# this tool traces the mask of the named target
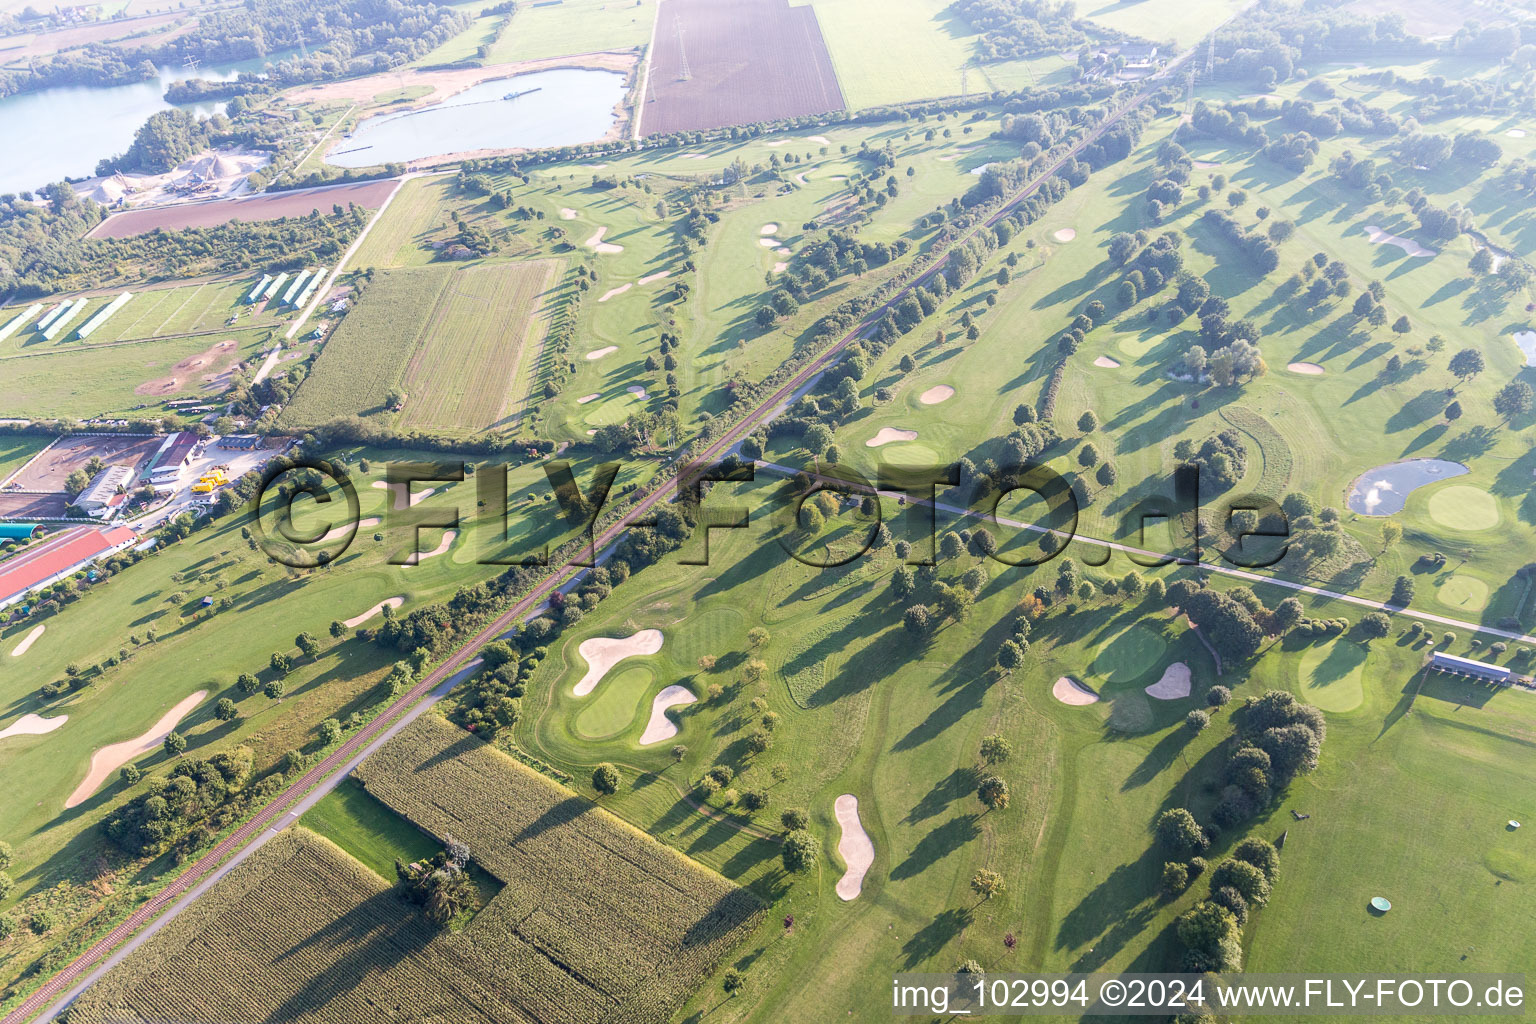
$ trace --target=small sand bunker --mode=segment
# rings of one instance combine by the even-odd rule
[[[410,492],[406,483],[391,484],[385,481],[374,481],[371,487],[392,491],[394,498],[393,507],[396,511],[407,509],[435,492],[436,488],[426,488],[418,491]]]
[[[0,730],[0,740],[17,735],[41,735],[49,733],[64,725],[69,716],[61,715],[51,718],[44,718],[36,714],[28,713],[9,726]]]
[[[592,393],[581,397],[577,399],[578,404],[586,404],[601,397],[600,393]]]
[[[1377,226],[1367,224],[1364,228],[1372,244],[1396,246],[1412,257],[1431,257],[1435,255],[1434,251],[1426,248],[1411,240],[1385,232]]]
[[[760,235],[768,236],[776,234],[779,229],[779,225],[776,223],[766,223],[760,229]]]
[[[617,351],[617,346],[610,345],[588,352],[585,357],[588,360],[596,360]]]
[[[780,247],[773,250],[776,255],[787,256],[791,255],[791,250],[786,247]]]
[[[1191,694],[1191,670],[1185,662],[1175,662],[1167,667],[1158,682],[1145,688],[1146,694],[1160,700],[1174,700],[1186,698]]]
[[[11,652],[11,656],[18,657],[26,653],[30,648],[45,632],[45,625],[39,624],[29,631]]]
[[[1527,134],[1525,130],[1518,128],[1512,128],[1505,132],[1506,136],[1514,138],[1524,138]]]
[[[772,270],[775,273],[781,273],[786,270],[788,266],[787,262],[780,261],[774,263]]]
[[[847,175],[833,175],[829,176],[829,181],[844,182],[848,180]]]
[[[1318,364],[1309,362],[1292,362],[1287,364],[1287,370],[1291,372],[1303,375],[1322,375],[1326,373],[1325,368]]]
[[[343,621],[343,625],[349,628],[356,628],[382,612],[384,608],[398,609],[404,604],[405,598],[401,596],[396,596],[381,601],[357,616]]]
[[[664,279],[670,276],[670,271],[663,270],[641,277],[636,284],[645,285],[655,281]]]
[[[207,690],[200,690],[181,701],[167,712],[144,733],[132,739],[104,747],[93,754],[87,776],[65,802],[66,809],[75,807],[90,797],[111,774],[130,761],[160,746],[168,735],[207,695]]]
[[[1102,368],[1118,368],[1121,364],[1115,359],[1105,356],[1100,356],[1095,358],[1093,365]]]
[[[638,744],[642,746],[657,743],[678,735],[678,727],[665,712],[670,708],[690,704],[697,699],[689,689],[680,685],[670,685],[662,690],[653,700],[650,718]]]
[[[1053,697],[1062,703],[1073,706],[1087,706],[1098,702],[1100,698],[1097,693],[1083,684],[1067,676],[1059,677],[1053,686],[1052,693]]]
[[[934,405],[949,400],[955,393],[955,389],[948,385],[937,385],[926,390],[919,395],[919,402],[924,405]]]
[[[813,142],[822,145],[829,145],[830,143],[826,137],[821,135],[808,136],[807,141]]]
[[[792,175],[797,184],[804,185],[808,183],[805,173],[801,172]]]
[[[560,219],[569,220],[577,219],[576,218],[578,214],[574,209],[566,208],[560,208],[559,213]]]
[[[1064,228],[1058,230],[1053,233],[1053,237],[1056,241],[1065,243],[1073,241],[1076,236],[1075,229],[1069,228]]]
[[[872,438],[865,442],[867,447],[873,448],[894,442],[917,440],[918,432],[914,430],[884,427]]]
[[[582,642],[577,649],[579,654],[589,665],[587,672],[574,686],[572,692],[576,696],[585,696],[591,693],[600,681],[615,664],[628,657],[656,654],[662,648],[663,636],[658,629],[644,629],[626,638],[592,638]]]
[[[585,432],[587,436],[594,436],[599,432],[595,429],[589,429]]]
[[[857,797],[851,794],[842,794],[836,800],[834,806],[835,816],[841,831],[837,849],[839,856],[845,863],[846,869],[836,886],[837,895],[844,901],[850,901],[860,896],[863,880],[874,860],[874,848],[859,818]]]
[[[623,246],[619,244],[604,242],[603,239],[607,231],[607,226],[600,227],[582,244],[600,254],[615,254],[623,251]]]
[[[766,248],[778,248],[782,247],[782,242],[776,238],[772,237],[762,237],[758,240],[758,244]]]
[[[626,283],[604,293],[598,300],[600,302],[605,302],[628,291],[633,287],[633,283]]]
[[[457,536],[457,531],[447,529],[436,548],[430,551],[417,551],[412,553],[403,564],[412,566],[419,565],[423,560],[439,556],[447,552],[450,548]]]
[[[352,527],[344,524],[329,531],[320,538],[320,543],[326,543],[346,537],[352,531]],[[358,530],[370,528],[379,524],[381,520],[373,516],[359,521],[356,526]]]
[[[644,387],[639,385],[630,385],[626,387],[626,391],[640,399],[644,399],[648,397],[647,393]]]

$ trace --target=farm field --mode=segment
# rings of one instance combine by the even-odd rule
[[[520,8],[500,40],[492,49],[490,59],[494,63],[541,59],[604,50],[625,50],[646,46],[650,41],[657,3],[653,0],[614,3],[607,0],[568,0],[557,7],[528,5]]]
[[[1185,4],[1174,0],[1146,0],[1140,3],[1121,0],[1092,0],[1077,12],[1078,16],[1107,29],[1133,37],[1164,43],[1172,43],[1177,50],[1194,44],[1214,27],[1241,11],[1244,5],[1236,0],[1194,0]]]
[[[250,197],[127,211],[110,216],[91,232],[90,238],[123,238],[149,233],[159,228],[167,230],[215,226],[236,220],[262,221],[305,216],[315,211],[329,212],[333,206],[355,205],[372,209],[377,208],[397,186],[393,180],[379,180],[260,195]]]
[[[386,268],[426,265],[435,259],[436,254],[429,243],[449,231],[450,222],[447,213],[448,197],[454,190],[452,178],[447,176],[421,176],[404,182],[386,214],[372,229],[354,257],[354,266]]]

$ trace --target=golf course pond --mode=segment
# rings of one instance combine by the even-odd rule
[[[625,87],[625,77],[615,72],[579,69],[554,69],[480,83],[444,101],[420,109],[369,117],[325,156],[326,163],[350,169],[488,149],[551,148],[597,141],[612,127]]]
[[[1389,516],[1401,511],[1404,507],[1409,494],[1420,487],[1469,472],[1468,467],[1460,463],[1435,458],[1422,458],[1403,461],[1375,467],[1358,477],[1352,485],[1347,500],[1347,506],[1351,511],[1368,516]]]

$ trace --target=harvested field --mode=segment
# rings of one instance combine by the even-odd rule
[[[134,389],[137,394],[156,397],[174,394],[193,386],[216,383],[221,374],[238,356],[238,343],[230,338],[217,343],[205,351],[182,360],[172,366],[169,375],[143,383]]]
[[[286,217],[302,217],[316,211],[329,213],[334,204],[346,208],[349,204],[376,209],[399,184],[393,180],[378,180],[259,195],[241,198],[127,211],[110,216],[88,234],[88,238],[126,238],[148,233],[160,228],[176,230],[192,227],[213,227],[237,220],[250,222],[274,220]]]
[[[659,7],[649,79],[655,99],[641,106],[640,127],[642,134],[661,134],[781,119],[842,109],[845,103],[814,10],[810,5],[790,6],[787,0],[670,0]],[[685,81],[680,74],[685,52],[690,76]]]
[[[84,468],[93,457],[99,457],[104,463],[129,465],[140,472],[165,441],[162,436],[77,434],[57,439],[10,479],[7,484],[14,489],[28,491],[63,491],[65,481],[74,470]]]

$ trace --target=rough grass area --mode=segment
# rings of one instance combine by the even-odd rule
[[[302,825],[330,840],[347,853],[388,881],[394,881],[394,861],[408,862],[429,857],[440,848],[432,839],[374,798],[354,780],[348,779],[317,802],[302,818]]]

